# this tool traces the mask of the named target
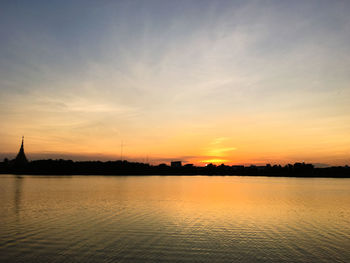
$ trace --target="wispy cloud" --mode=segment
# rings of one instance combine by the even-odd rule
[[[282,151],[281,157],[303,153],[305,144],[310,145],[310,155],[321,158],[320,152],[315,150],[318,144],[331,152],[341,147],[345,158],[347,147],[350,118],[349,98],[350,34],[349,2],[345,1],[328,2],[310,1],[269,2],[249,1],[151,1],[143,2],[117,1],[98,3],[76,2],[2,4],[0,23],[2,38],[0,45],[0,118],[4,135],[0,139],[0,143],[7,146],[2,151],[17,147],[7,142],[24,133],[34,137],[37,147],[55,151],[66,147],[74,151],[90,151],[95,148],[102,152],[113,152],[122,137],[132,145],[130,157],[151,148],[165,156],[196,156],[203,160],[215,159],[232,160],[239,154],[248,160],[278,158],[277,151]],[[182,145],[176,140],[187,132],[196,136]],[[43,137],[58,141],[49,146]],[[312,133],[311,126],[318,130]]]

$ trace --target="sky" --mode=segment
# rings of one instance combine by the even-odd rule
[[[318,165],[350,165],[350,1],[204,1],[131,0],[123,1],[3,1],[0,5],[0,156],[13,158],[19,149],[22,135],[25,135],[25,150],[29,159],[58,158],[81,160],[116,160],[120,158],[156,164],[176,160],[203,166],[208,163],[243,164],[284,164],[304,161]]]

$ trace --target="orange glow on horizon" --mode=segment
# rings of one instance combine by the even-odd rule
[[[227,162],[228,162],[228,160],[220,159],[209,159],[211,160],[206,160],[200,161],[200,163],[204,163],[208,164],[212,163],[213,164],[221,164]]]
[[[17,153],[20,145],[22,132],[25,136],[25,150],[29,159],[58,158],[78,160],[120,160],[121,144],[123,139],[123,160],[146,162],[153,164],[168,163],[173,160],[180,160],[184,163],[192,163],[198,166],[202,166],[209,163],[219,165],[223,163],[227,165],[244,165],[283,164],[299,162],[316,163],[334,165],[344,165],[349,163],[348,153],[350,149],[350,139],[346,130],[337,130],[337,136],[332,135],[333,129],[330,125],[317,130],[311,126],[317,124],[299,120],[299,126],[295,127],[293,119],[284,120],[283,115],[279,116],[274,113],[275,119],[270,119],[266,116],[236,117],[234,121],[242,125],[228,126],[226,121],[233,118],[228,115],[204,124],[201,119],[195,122],[175,121],[171,123],[162,123],[160,127],[143,124],[137,129],[131,128],[119,134],[114,131],[115,124],[113,123],[103,129],[83,130],[62,129],[58,130],[48,130],[44,135],[41,131],[25,130],[20,133],[15,131],[2,142],[2,158],[7,157],[7,153]],[[257,121],[261,118],[266,121]]]

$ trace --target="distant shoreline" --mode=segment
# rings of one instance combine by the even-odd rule
[[[182,165],[179,161],[170,163],[171,165],[164,164],[156,165],[151,165],[146,163],[142,163],[123,161],[110,161],[106,162],[96,161],[86,161],[58,160],[41,160],[28,162],[24,164],[19,165],[12,161],[0,162],[0,174],[29,175],[67,175],[71,176],[78,175],[94,175],[117,176],[139,176],[143,175],[166,176],[180,176],[184,175],[193,176],[199,175],[216,176],[254,176],[277,177],[332,178],[350,178],[350,166],[336,167],[316,168],[311,164],[301,163],[289,164],[284,166],[267,164],[264,166],[223,165],[225,164],[218,165],[210,164],[206,166],[195,166],[191,164]]]
[[[225,174],[188,174],[33,174],[25,173],[27,174],[15,173],[0,173],[0,174],[4,175],[23,176],[27,176],[50,177],[58,177],[62,176],[63,177],[86,176],[93,176],[116,177],[134,177],[143,176],[147,177],[162,176],[166,177],[171,176],[176,176],[180,177],[185,176],[199,176],[220,177],[272,177],[277,178],[275,177],[284,178],[309,178],[320,179],[324,178],[345,179],[350,179],[350,175],[340,176],[309,176],[305,175],[301,176],[274,175],[253,175]]]

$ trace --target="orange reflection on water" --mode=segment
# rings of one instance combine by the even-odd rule
[[[4,236],[15,237],[7,241],[10,246],[4,248],[2,255],[12,255],[18,253],[24,257],[31,254],[21,253],[21,249],[33,251],[35,258],[42,248],[44,255],[55,255],[56,251],[63,251],[61,260],[73,255],[82,260],[88,256],[98,261],[97,256],[119,259],[127,257],[136,257],[141,260],[147,255],[151,258],[160,258],[167,260],[185,257],[190,261],[200,258],[204,262],[211,262],[220,256],[226,255],[225,262],[238,261],[241,257],[250,255],[250,262],[255,262],[257,257],[265,257],[270,262],[280,262],[283,258],[306,257],[301,262],[308,262],[311,252],[313,261],[324,259],[338,258],[341,263],[348,250],[345,245],[350,237],[350,194],[350,179],[281,178],[225,176],[142,176],[117,177],[111,176],[36,177],[24,176],[18,178],[12,176],[0,177],[1,224],[0,229]],[[31,260],[23,257],[23,261]]]

